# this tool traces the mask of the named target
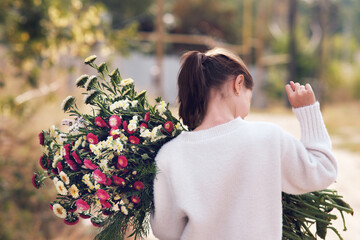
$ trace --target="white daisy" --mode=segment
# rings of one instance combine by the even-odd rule
[[[59,204],[57,203],[53,205],[53,211],[54,213],[57,217],[65,219],[67,215],[67,213],[64,207],[63,207]]]

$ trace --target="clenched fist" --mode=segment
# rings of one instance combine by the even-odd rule
[[[297,83],[291,82],[285,86],[286,91],[290,103],[293,108],[297,108],[306,106],[314,104],[316,100],[314,93],[309,83],[304,86]]]

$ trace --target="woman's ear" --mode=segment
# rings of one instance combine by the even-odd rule
[[[234,88],[236,95],[239,95],[242,87],[244,83],[244,76],[241,74],[239,74],[236,78],[234,82]]]

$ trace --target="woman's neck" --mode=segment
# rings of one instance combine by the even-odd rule
[[[222,124],[223,124],[235,119],[237,117],[235,108],[233,105],[233,101],[231,98],[227,97],[223,97],[219,94],[214,95],[216,96],[211,96],[210,99],[211,99],[208,104],[207,110],[203,120],[201,123],[194,131],[203,130]]]

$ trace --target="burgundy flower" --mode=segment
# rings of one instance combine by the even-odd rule
[[[121,124],[121,119],[120,117],[116,115],[112,115],[109,119],[108,124],[109,122],[110,127],[119,127]]]
[[[59,174],[57,170],[58,169],[51,169],[51,171],[54,175],[58,175]]]
[[[140,191],[144,189],[144,185],[141,181],[137,181],[134,183],[134,187],[135,189]]]
[[[125,184],[125,180],[122,178],[114,175],[112,176],[113,180],[113,181],[115,185],[124,186]]]
[[[130,143],[135,144],[139,144],[139,138],[138,138],[134,136],[129,136],[129,138],[128,138]]]
[[[80,158],[76,152],[74,151],[73,150],[72,155],[73,157],[78,164],[82,164],[82,162]]]
[[[127,166],[128,162],[126,157],[122,155],[120,155],[119,157],[118,155],[117,168],[120,169],[125,168]]]
[[[77,166],[75,162],[73,160],[67,159],[66,158],[66,162],[73,171],[76,171],[77,170]]]
[[[131,201],[136,204],[140,202],[140,198],[138,196],[134,195],[132,196],[131,197]]]
[[[44,155],[40,157],[39,162],[40,166],[45,170],[47,169],[44,164],[43,161],[45,157]]]
[[[43,132],[41,132],[38,134],[39,140],[40,145],[44,145],[44,137]]]
[[[98,168],[98,166],[96,164],[92,163],[92,161],[88,159],[85,159],[84,161],[84,165],[87,169],[94,170]]]
[[[61,163],[61,162],[57,162],[56,166],[58,171],[59,174],[63,169],[63,167]]]
[[[98,169],[96,169],[93,173],[93,177],[95,180],[97,182],[101,184],[105,184],[107,180],[107,178],[105,174],[103,173]]]
[[[98,138],[95,134],[91,133],[88,133],[86,137],[87,141],[91,144],[97,144],[99,142]]]
[[[167,132],[171,132],[173,129],[173,123],[171,121],[167,121],[166,123],[165,121],[164,127]]]
[[[64,147],[64,152],[65,150],[64,155],[64,156],[66,160],[70,159],[70,145],[68,144],[67,143]]]
[[[84,219],[87,219],[91,217],[90,215],[83,213],[79,213],[79,216]]]
[[[96,125],[100,127],[107,127],[107,126],[106,122],[100,117],[98,116],[94,118],[95,125]]]
[[[97,195],[99,199],[104,201],[108,200],[110,196],[109,195],[106,191],[102,189],[98,189],[96,193],[96,195]]]
[[[68,225],[74,225],[78,223],[79,222],[79,218],[77,216],[75,220],[72,220],[64,219],[64,223]]]
[[[78,199],[76,202],[76,204],[77,208],[81,211],[87,211],[90,207],[88,204],[88,203],[81,199]]]
[[[97,222],[96,221],[96,220],[91,219],[91,222],[93,226],[98,227],[100,227],[104,224]]]
[[[72,212],[72,213],[76,211],[77,210],[77,206],[75,205],[72,206],[72,207],[68,209],[68,212]]]
[[[37,174],[33,174],[32,178],[32,182],[33,186],[37,189],[39,189],[40,185],[40,183],[39,183],[37,178]]]
[[[150,119],[150,114],[151,113],[147,112],[144,117],[144,121],[148,122]]]

